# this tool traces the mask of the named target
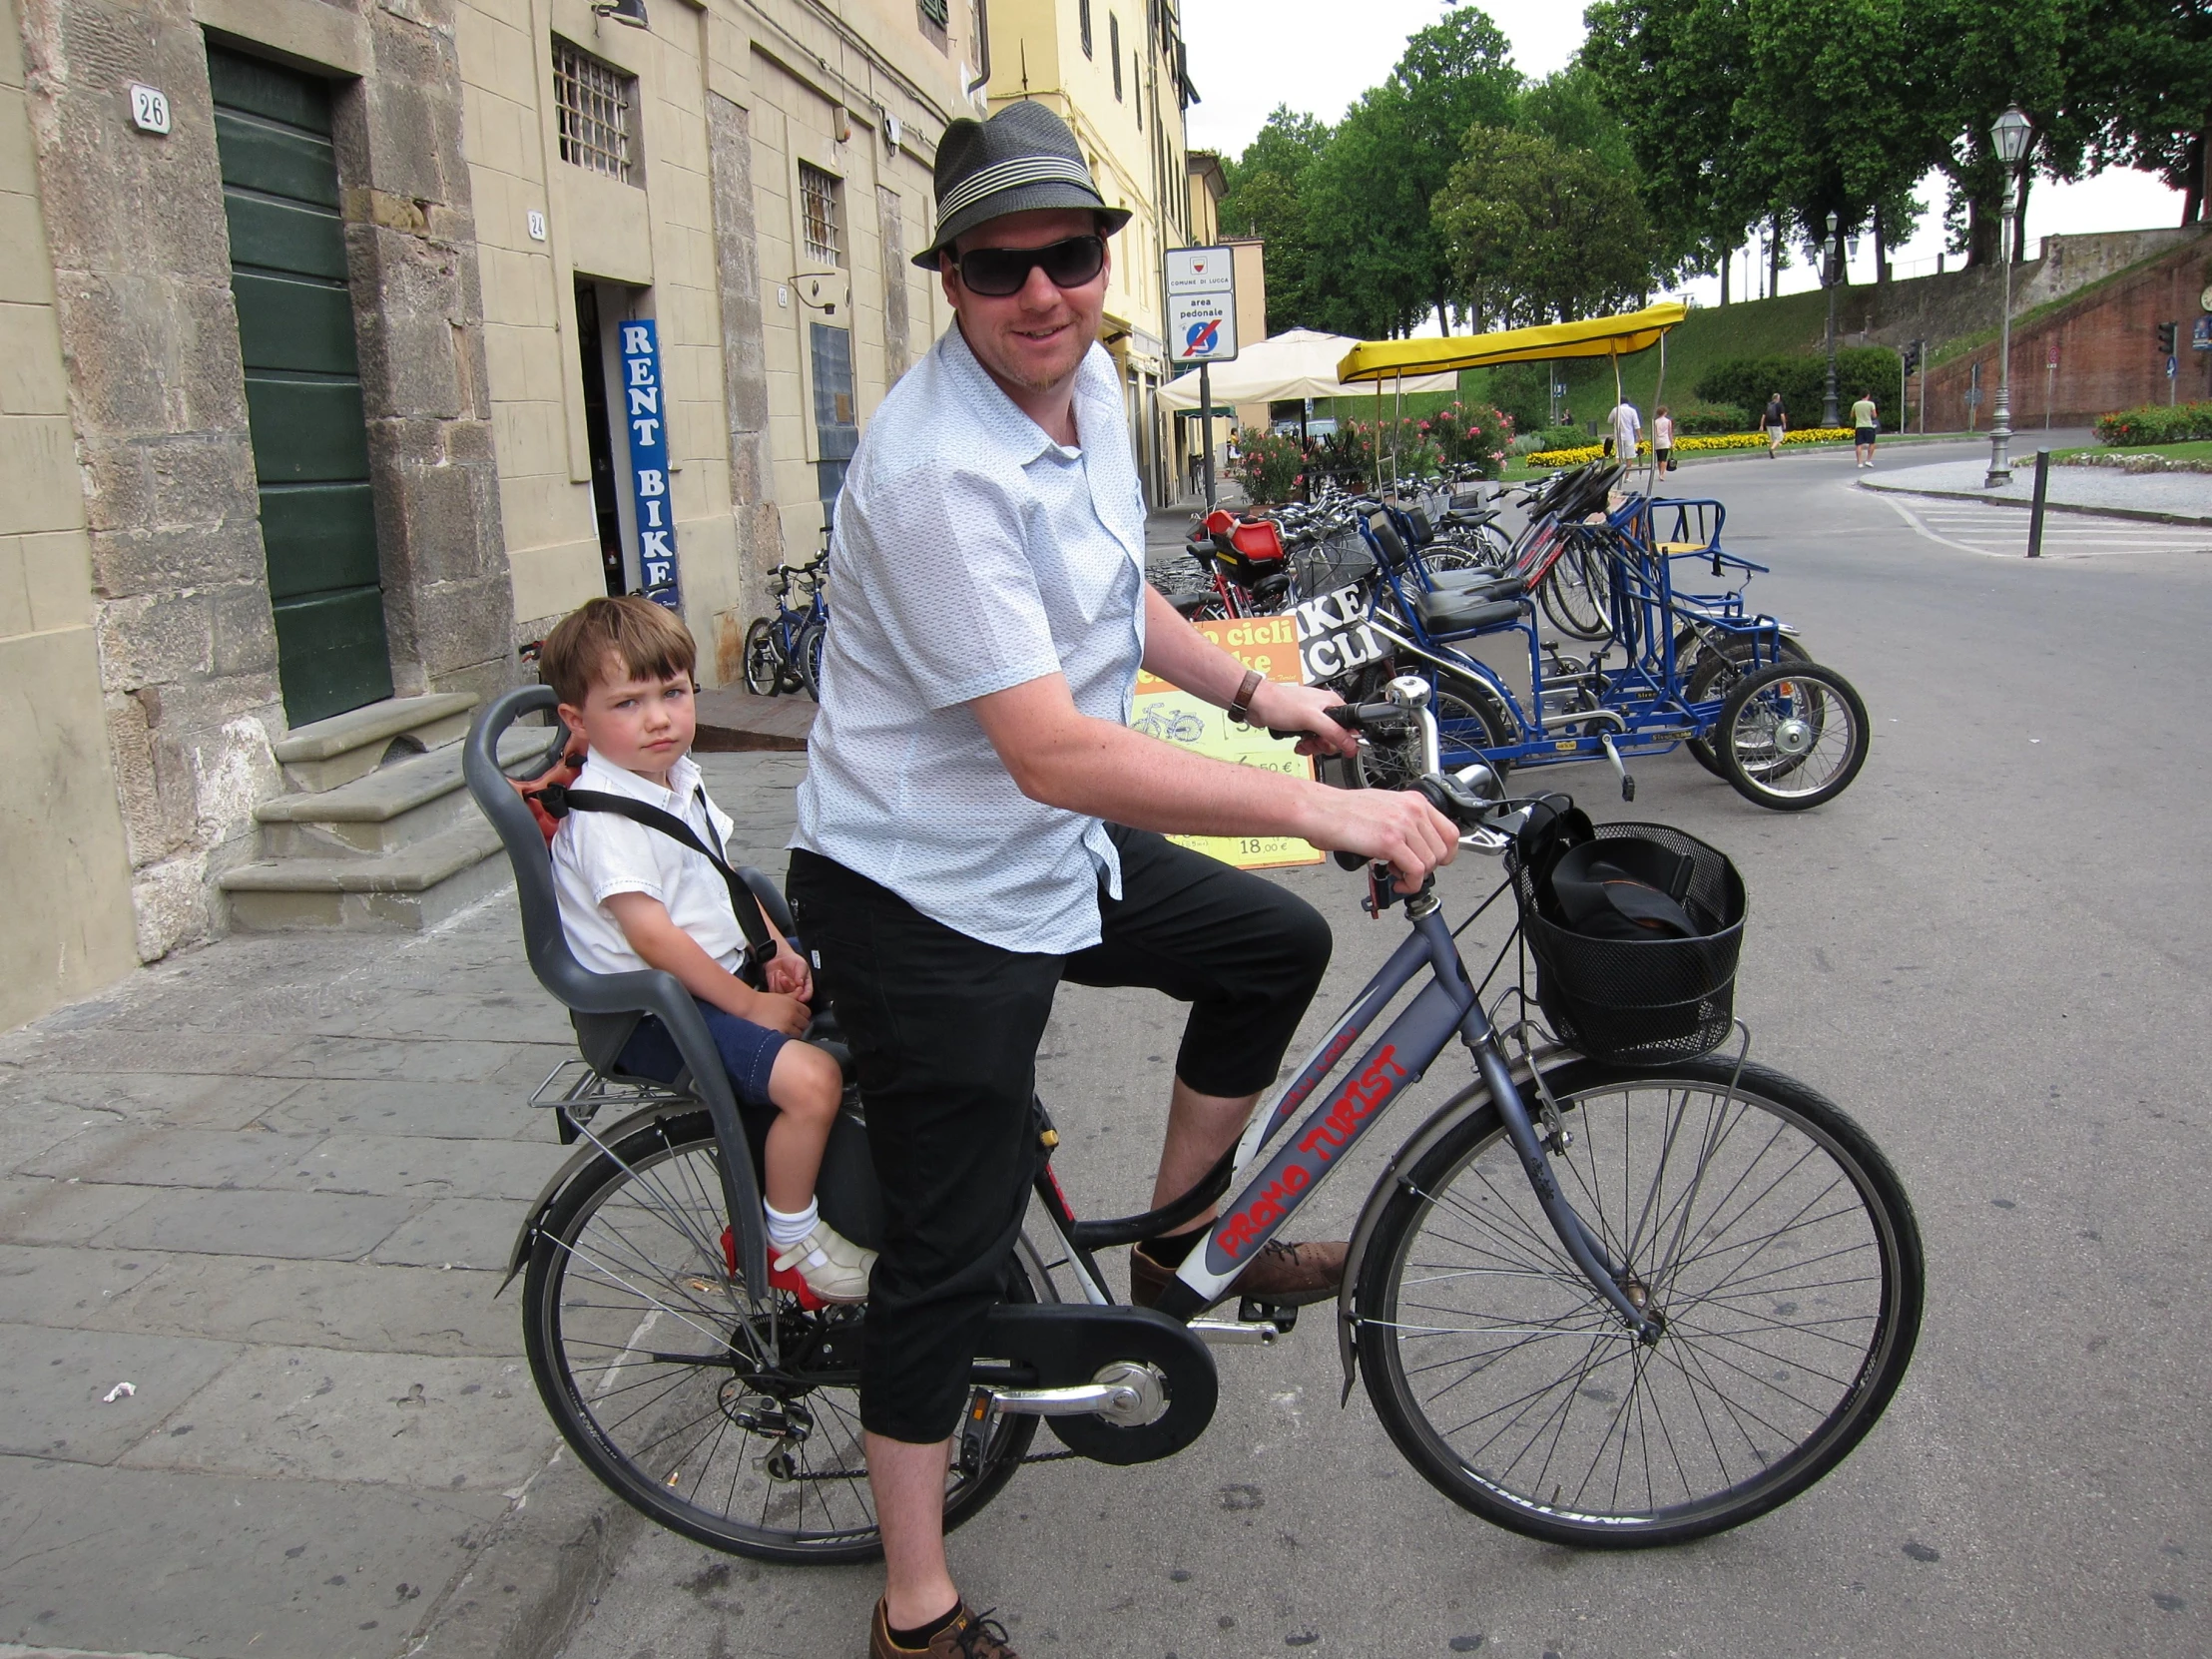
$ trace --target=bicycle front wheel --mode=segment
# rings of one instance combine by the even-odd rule
[[[1584,641],[1609,639],[1612,629],[1609,555],[1586,539],[1576,538],[1561,554],[1538,587],[1536,596],[1547,618],[1565,635]]]
[[[823,656],[826,643],[826,624],[818,622],[807,625],[798,638],[796,651],[798,664],[804,687],[809,697],[819,703],[821,699],[821,679]]]
[[[1392,1440],[1431,1484],[1484,1519],[1535,1538],[1590,1548],[1678,1543],[1741,1525],[1801,1493],[1839,1463],[1879,1419],[1908,1368],[1921,1323],[1924,1273],[1918,1226],[1902,1185],[1881,1152],[1846,1114],[1808,1087],[1761,1067],[1706,1060],[1633,1074],[1578,1060],[1546,1074],[1570,1142],[1550,1159],[1562,1189],[1664,1330],[1655,1345],[1639,1344],[1575,1268],[1538,1204],[1493,1105],[1476,1110],[1401,1177],[1372,1240],[1359,1278],[1359,1352],[1370,1395]]]
[[[833,1563],[871,1559],[880,1549],[858,1413],[858,1357],[865,1309],[845,1306],[808,1313],[784,1292],[775,1295],[775,1355],[743,1320],[730,1273],[719,1152],[707,1113],[698,1110],[643,1127],[607,1149],[565,1186],[550,1208],[529,1263],[523,1298],[526,1349],[538,1389],[557,1426],[584,1464],[616,1493],[658,1523],[715,1549],[767,1560]],[[972,1515],[1009,1480],[1035,1435],[1036,1417],[1003,1417],[974,1475],[951,1469],[943,1507],[947,1530]],[[1025,1249],[1009,1277],[1009,1300],[1034,1301],[1052,1291]]]

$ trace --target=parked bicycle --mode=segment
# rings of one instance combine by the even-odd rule
[[[749,625],[744,645],[744,679],[749,690],[760,697],[804,690],[819,701],[821,662],[829,615],[826,600],[828,549],[803,565],[779,564],[769,575],[776,615],[758,618]]]
[[[1675,1543],[1745,1523],[1797,1495],[1835,1467],[1877,1422],[1909,1367],[1921,1321],[1924,1274],[1918,1225],[1901,1182],[1864,1130],[1810,1087],[1752,1062],[1732,996],[1745,910],[1741,879],[1718,851],[1660,826],[1603,826],[1588,846],[1638,863],[1694,932],[1616,941],[1576,933],[1551,912],[1565,891],[1562,801],[1506,801],[1487,768],[1443,771],[1425,684],[1400,678],[1382,700],[1339,713],[1368,742],[1417,747],[1416,787],[1461,827],[1463,846],[1506,857],[1508,880],[1455,929],[1432,882],[1398,895],[1386,865],[1366,865],[1372,910],[1400,909],[1409,933],[1197,1189],[1158,1211],[1109,1221],[1079,1220],[1051,1167],[1059,1136],[1036,1110],[1035,1237],[1025,1236],[981,1351],[944,1502],[947,1528],[972,1517],[1028,1460],[1040,1418],[1070,1454],[1116,1465],[1170,1456],[1204,1432],[1218,1399],[1213,1344],[1271,1344],[1292,1330],[1297,1310],[1242,1302],[1230,1318],[1213,1314],[1240,1270],[1340,1170],[1397,1100],[1463,1046],[1472,1073],[1386,1159],[1354,1229],[1336,1333],[1348,1390],[1358,1377],[1397,1449],[1439,1490],[1484,1519],[1540,1539],[1599,1549]],[[547,1408],[585,1467],[656,1522],[723,1551],[790,1562],[863,1560],[880,1548],[856,1406],[864,1306],[807,1310],[769,1287],[754,1146],[696,1010],[668,975],[584,973],[562,939],[542,832],[495,758],[509,724],[553,699],[534,687],[505,695],[479,717],[464,754],[468,785],[514,858],[529,956],[543,983],[574,1010],[585,1058],[559,1067],[535,1097],[582,1146],[532,1206],[514,1249],[531,1370]],[[1231,1193],[1155,1311],[1117,1305],[1096,1253],[1182,1226]],[[881,1199],[851,1110],[833,1132],[820,1191],[824,1213],[846,1237],[869,1243]],[[689,1091],[638,1083],[611,1070],[624,1009],[660,1016],[692,1068]],[[1520,924],[1479,981],[1460,958],[1457,935],[1510,889]],[[1539,965],[1491,990],[1518,936]],[[748,875],[780,927],[791,927],[773,884]]]

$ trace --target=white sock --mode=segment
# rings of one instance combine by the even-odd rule
[[[819,1203],[811,1197],[804,1211],[787,1214],[766,1203],[764,1209],[770,1239],[781,1253],[804,1242],[815,1229],[819,1221]]]

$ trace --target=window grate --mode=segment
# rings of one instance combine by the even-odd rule
[[[838,179],[809,164],[800,163],[804,239],[809,260],[817,264],[835,267],[842,265],[837,210]]]
[[[561,40],[554,41],[554,69],[560,156],[563,160],[625,183],[634,183],[631,130],[632,79]]]

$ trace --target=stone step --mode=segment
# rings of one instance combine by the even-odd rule
[[[467,733],[471,712],[479,699],[468,692],[390,699],[294,729],[273,746],[288,786],[294,791],[313,792],[334,789],[373,772],[393,755],[425,754],[458,742]]]
[[[388,853],[482,817],[464,788],[461,746],[455,745],[381,767],[349,783],[316,793],[292,793],[274,798],[257,806],[264,854],[269,858],[370,856]],[[552,736],[548,728],[514,728],[501,737],[500,764],[509,767],[542,755]]]
[[[396,931],[427,928],[511,883],[512,877],[495,830],[480,817],[381,855],[267,859],[235,868],[220,877],[237,928],[260,931],[321,929]]]

